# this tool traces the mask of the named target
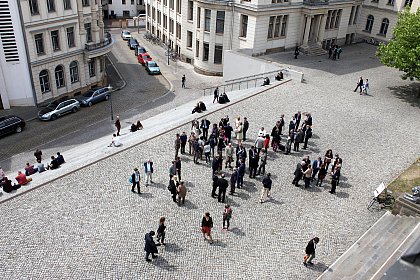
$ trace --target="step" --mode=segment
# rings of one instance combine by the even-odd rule
[[[393,264],[399,260],[402,255],[416,240],[420,238],[420,218],[412,217],[407,217],[411,219],[412,219],[415,226],[411,231],[410,233],[394,251],[388,258],[386,261],[377,271],[372,277],[371,279],[373,280],[377,280],[381,279],[384,274]]]
[[[419,225],[419,219],[405,216],[395,216],[387,212],[358,240],[335,262],[317,279],[368,279],[377,274],[388,261],[402,245],[412,233],[414,228]],[[394,256],[396,259],[398,256]]]

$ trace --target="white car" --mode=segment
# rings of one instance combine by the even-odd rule
[[[132,36],[130,32],[126,30],[123,30],[121,33],[121,38],[124,40],[128,40],[132,38]]]

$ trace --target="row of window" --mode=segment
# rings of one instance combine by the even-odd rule
[[[404,5],[404,7],[408,6],[411,7],[413,0],[405,0]],[[395,1],[396,0],[387,0],[387,5],[394,5]],[[374,2],[378,3],[380,1],[378,0],[373,0],[370,2]]]
[[[214,64],[222,64],[223,48],[223,46],[221,45],[215,45],[214,54],[213,60]],[[203,42],[203,51],[202,60],[205,61],[209,61],[209,54],[210,46],[208,42]],[[196,42],[196,51],[195,56],[198,57],[199,57],[200,47],[200,42],[198,39]]]
[[[124,5],[128,4],[127,3],[127,1],[125,0],[121,0],[121,4]],[[132,6],[133,5],[135,4],[135,0],[132,0],[130,1]],[[113,4],[113,0],[108,0],[108,4]],[[139,4],[141,3],[136,3]]]
[[[50,78],[49,71],[44,69],[40,72],[39,77],[40,88],[42,93],[46,93],[51,91]],[[58,65],[54,71],[55,82],[57,89],[65,86],[65,73],[63,65]],[[79,82],[79,75],[78,62],[74,61],[69,64],[70,80],[71,84]],[[88,61],[89,76],[92,77],[96,76],[96,69],[95,65],[96,61],[94,57]],[[101,60],[101,73],[103,70],[103,64]]]
[[[281,15],[279,16],[271,16],[269,20],[269,22],[267,38],[270,39],[287,36],[286,35],[286,31],[288,15]]]
[[[389,21],[387,18],[383,18],[382,20],[380,29],[379,34],[385,36],[386,36],[389,25]],[[365,27],[365,31],[369,32],[369,34],[372,30],[372,29],[374,22],[374,16],[372,15],[368,15]]]
[[[359,14],[360,6],[360,5],[356,6],[352,6],[352,7],[348,23],[348,25],[352,25],[353,23],[353,25],[357,23],[357,18]]]
[[[56,10],[56,1],[62,1],[64,10],[68,10],[72,9],[71,4],[71,0],[29,0],[29,6],[31,15],[38,15],[39,13],[39,7],[38,3],[39,1],[46,2],[47,10],[49,12],[55,12]],[[90,6],[90,0],[82,0],[82,5],[85,6]],[[97,4],[97,0],[95,0],[95,4]]]
[[[43,33],[39,33],[34,35],[34,39],[35,43],[36,51],[39,56],[45,54],[44,37]],[[57,51],[61,50],[60,34],[60,30],[51,30],[50,34],[52,49],[53,51]],[[67,27],[66,31],[67,45],[69,49],[75,47],[75,27]],[[84,24],[86,35],[86,42],[92,42],[91,24],[89,23]]]
[[[342,9],[338,9],[340,10],[330,10],[328,11],[326,23],[325,28],[326,30],[331,29],[338,28],[339,26],[340,21],[342,12]]]

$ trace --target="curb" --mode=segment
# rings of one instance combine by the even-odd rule
[[[27,190],[21,192],[15,195],[0,201],[0,205],[13,199],[21,196],[37,189],[76,172],[104,160],[138,146],[146,142],[154,139],[162,135],[175,130],[181,127],[191,123],[192,119],[207,117],[207,116],[220,111],[226,108],[237,104],[243,101],[265,92],[272,89],[284,84],[293,80],[289,79],[280,83],[252,94],[236,101],[227,104],[213,111],[204,114],[200,114],[198,118],[196,114],[191,114],[192,118],[186,122],[180,124],[176,126],[164,131],[157,134],[145,140],[139,142],[130,146],[125,147],[122,149],[82,166],[71,171],[63,174],[57,177],[51,179],[39,185]]]
[[[118,91],[124,88],[125,86],[126,88],[127,83],[123,77],[122,76],[120,72],[111,59],[107,54],[106,56],[107,58],[110,63],[117,73],[119,77],[123,82],[123,85],[122,86],[118,88],[113,90],[114,91]]]

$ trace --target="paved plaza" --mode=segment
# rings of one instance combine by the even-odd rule
[[[230,232],[221,231],[223,205],[211,197],[211,168],[202,161],[199,165],[193,164],[191,156],[182,156],[183,165],[182,176],[188,189],[186,205],[181,207],[173,203],[167,189],[168,171],[174,153],[173,144],[175,133],[191,130],[189,123],[130,149],[96,163],[0,205],[1,216],[0,279],[315,279],[371,226],[384,213],[367,211],[366,205],[373,190],[382,181],[387,184],[414,161],[420,155],[420,142],[418,137],[420,112],[418,103],[412,102],[407,93],[410,82],[401,80],[398,71],[381,66],[373,56],[373,47],[367,44],[344,48],[342,60],[333,62],[323,57],[303,57],[295,62],[289,52],[267,58],[305,73],[305,83],[291,81],[207,116],[214,123],[226,115],[247,117],[250,123],[249,138],[254,140],[261,125],[270,131],[282,112],[288,118],[298,111],[311,112],[314,120],[313,134],[308,150],[289,155],[269,153],[267,171],[273,174],[272,198],[262,205],[258,202],[261,189],[261,179],[250,179],[246,174],[244,186],[235,196],[228,196],[227,202],[232,205],[233,213]],[[336,196],[329,193],[329,177],[325,185],[307,190],[291,185],[296,164],[306,154],[312,159],[323,154],[329,149],[343,157],[342,175]],[[160,216],[165,216],[167,221],[166,246],[159,248],[159,257],[149,264],[144,261],[144,233],[157,229]],[[143,162],[150,158],[155,164],[154,184],[142,189],[143,195],[133,194],[127,181],[134,167],[141,167]],[[203,240],[200,230],[201,215],[208,210],[212,214],[215,224],[213,231],[215,242],[212,246]],[[315,235],[320,238],[315,264],[311,269],[302,265],[305,245]],[[371,90],[369,96],[361,96],[353,91],[359,76],[369,78]],[[249,148],[253,141],[248,141],[244,144]]]

